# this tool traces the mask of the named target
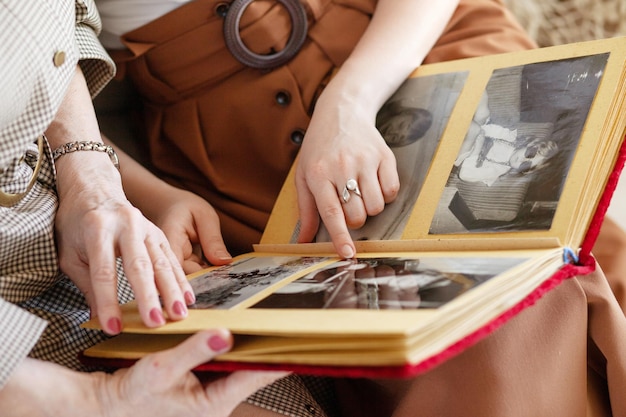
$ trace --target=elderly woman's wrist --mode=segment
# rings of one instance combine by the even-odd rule
[[[56,165],[57,173],[57,192],[61,201],[68,198],[75,199],[84,199],[86,195],[101,200],[108,200],[112,198],[126,198],[122,186],[121,175],[105,153],[97,152],[90,152],[83,155],[76,153],[68,154],[58,160]]]
[[[113,164],[119,171],[120,167],[119,159],[114,149],[110,146],[98,141],[71,141],[73,142],[68,142],[60,146],[53,150],[52,155],[55,162],[61,157],[69,153],[85,151],[93,151],[106,153]]]

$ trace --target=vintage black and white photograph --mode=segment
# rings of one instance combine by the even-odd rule
[[[397,258],[366,258],[340,261],[312,272],[282,287],[251,308],[339,309],[422,309],[439,307],[481,284],[526,260],[521,258],[477,258],[457,257]]]
[[[549,230],[592,103],[597,91],[609,54],[599,54],[577,58],[559,60],[506,68],[494,71],[483,95],[449,177],[430,228],[430,234],[539,230]]]
[[[237,305],[273,285],[313,265],[327,260],[327,258],[319,257],[284,256],[270,256],[266,257],[255,257],[245,258],[209,271],[189,281],[196,295],[196,302],[189,308],[198,309],[228,309]]]
[[[377,118],[377,127],[383,137],[392,150],[396,158],[401,187],[396,200],[387,206],[383,212],[377,216],[368,218],[365,225],[359,229],[351,231],[352,239],[357,240],[391,240],[400,238],[423,185],[443,133],[455,104],[467,78],[467,72],[457,72],[412,78],[408,79],[386,103],[379,112]],[[327,230],[322,225],[316,239],[319,243],[330,241]]]

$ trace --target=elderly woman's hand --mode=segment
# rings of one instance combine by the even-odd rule
[[[193,368],[210,360],[215,356],[228,350],[232,343],[230,335],[223,331],[206,331],[195,334],[174,349],[153,354],[144,358],[131,368],[120,370],[112,375],[101,375],[102,380],[99,398],[102,409],[101,415],[116,416],[150,417],[155,416],[222,417],[231,416],[234,409],[252,393],[288,374],[281,371],[264,372],[250,371],[239,371],[226,375],[209,375],[212,379],[203,382],[191,372]]]
[[[55,364],[29,358],[20,363],[0,392],[0,408],[4,417],[49,415],[106,417],[171,417],[223,417],[239,415],[237,406],[254,392],[288,374],[281,371],[266,372],[248,371],[239,371],[229,374],[207,374],[207,378],[199,379],[191,370],[231,348],[232,339],[229,333],[223,330],[210,330],[194,334],[175,348],[146,356],[130,368],[119,370],[112,374],[102,373],[84,373],[73,371]]]
[[[84,294],[93,314],[97,315],[104,330],[111,334],[118,334],[122,329],[121,312],[118,304],[116,258],[121,257],[126,274],[137,300],[142,320],[147,326],[154,327],[165,323],[163,306],[170,319],[179,320],[187,315],[186,303],[194,302],[193,292],[163,233],[130,204],[122,188],[120,174],[104,152],[89,150],[66,153],[56,160],[56,187],[59,199],[59,205],[55,225],[60,267],[73,281]],[[57,149],[66,143],[100,139],[100,134],[88,89],[81,69],[77,66],[66,95],[54,119],[46,131],[48,141],[53,149]]]
[[[55,226],[58,245],[60,267],[73,281],[86,297],[93,315],[97,315],[104,330],[111,334],[120,333],[122,325],[120,308],[118,304],[116,258],[121,257],[124,270],[135,295],[143,322],[151,328],[166,323],[162,310],[166,311],[169,318],[176,320],[184,318],[187,314],[186,304],[194,302],[193,292],[178,261],[163,232],[143,216],[140,211],[129,203],[122,191],[119,176],[109,161],[98,172],[98,176],[92,176],[87,162],[92,155],[76,155],[80,160],[76,164],[85,163],[80,175],[74,177],[75,182],[63,184]],[[91,178],[88,185],[84,184],[83,178]]]

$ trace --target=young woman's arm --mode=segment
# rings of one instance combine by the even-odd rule
[[[346,258],[354,257],[355,249],[347,227],[360,227],[367,217],[381,212],[385,205],[396,198],[400,186],[394,156],[375,127],[375,117],[382,104],[421,63],[443,32],[457,5],[458,0],[445,0],[434,2],[423,0],[379,0],[371,22],[353,52],[320,96],[301,149],[296,176],[301,222],[300,242],[312,241],[318,228],[320,216],[328,230],[338,254]],[[349,178],[358,182],[362,198],[351,198],[343,205],[340,195]]]

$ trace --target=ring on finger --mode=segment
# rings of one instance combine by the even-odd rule
[[[345,185],[343,189],[341,197],[343,202],[346,203],[349,201],[351,194],[350,195],[351,192],[358,196],[359,197],[361,197],[361,192],[359,188],[358,184],[356,180],[352,178],[351,178],[347,180]]]

